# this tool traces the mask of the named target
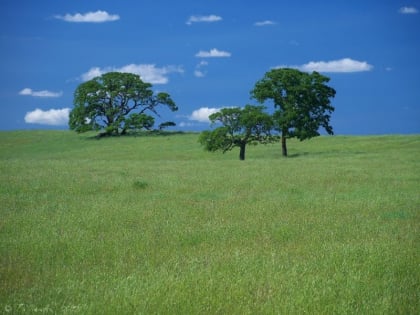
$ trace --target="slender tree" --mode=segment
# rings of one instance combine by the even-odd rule
[[[275,112],[273,116],[276,129],[281,133],[282,155],[287,156],[286,138],[296,137],[301,140],[309,139],[320,135],[319,130],[322,126],[328,134],[333,134],[333,130],[330,124],[330,114],[335,110],[331,103],[331,98],[335,97],[336,91],[327,85],[330,79],[316,72],[308,73],[294,69],[284,68],[274,69],[266,73],[262,80],[257,82],[254,88],[251,92],[251,97],[262,103],[270,99],[274,104]]]
[[[74,99],[74,107],[70,114],[69,125],[71,129],[79,132],[83,132],[91,130],[101,130],[103,135],[124,134],[131,129],[152,129],[154,122],[154,117],[149,114],[159,116],[156,108],[160,105],[166,106],[172,111],[179,109],[171,98],[169,94],[162,92],[155,95],[151,88],[152,84],[143,82],[137,74],[128,73],[110,72],[83,83],[78,86],[75,92]]]
[[[247,105],[243,108],[223,108],[218,112],[214,113],[209,116],[210,121],[214,124],[218,123],[223,125],[213,130],[202,132],[199,138],[199,142],[204,145],[206,150],[211,151],[221,150],[223,153],[236,147],[240,148],[239,160],[245,160],[245,155],[246,145],[250,143],[268,143],[275,140],[271,135],[271,131],[273,124],[271,116],[264,112],[264,106],[257,106]]]

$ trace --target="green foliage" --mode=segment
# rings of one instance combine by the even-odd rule
[[[164,122],[160,124],[159,125],[159,130],[162,130],[168,127],[172,127],[176,126],[176,123],[171,121],[166,121],[168,122]]]
[[[275,140],[271,133],[273,122],[270,116],[264,112],[264,106],[257,106],[247,105],[243,108],[224,108],[208,117],[213,124],[218,123],[223,125],[211,131],[206,131],[202,132],[199,138],[199,142],[209,151],[215,151],[220,150],[224,153],[236,147],[240,147],[240,159],[245,160],[245,149],[247,144],[268,143]]]
[[[228,134],[228,127],[219,127],[212,131],[206,130],[202,132],[199,137],[199,142],[204,146],[207,151],[214,152],[220,150],[224,152],[229,151],[232,147],[232,143],[231,139],[227,136]]]
[[[285,138],[296,137],[301,140],[309,139],[320,135],[318,130],[322,127],[329,134],[333,134],[333,129],[330,123],[330,116],[334,109],[330,99],[335,96],[336,91],[327,85],[330,79],[316,72],[310,73],[302,72],[295,69],[282,68],[280,69],[274,69],[266,73],[264,78],[257,82],[254,88],[251,92],[252,97],[262,103],[268,100],[273,102],[276,110],[274,114],[275,127],[282,134],[285,151]]]
[[[154,122],[154,118],[147,113],[158,115],[157,108],[160,104],[166,106],[172,111],[176,111],[178,108],[168,93],[161,92],[155,95],[151,89],[152,85],[141,80],[139,76],[131,73],[110,72],[79,85],[75,91],[74,102],[75,107],[70,113],[69,125],[70,129],[79,132],[83,132],[102,129],[106,135],[117,134],[125,134],[127,130],[152,129]]]
[[[125,122],[125,126],[127,129],[134,130],[141,130],[143,129],[150,130],[153,128],[154,122],[155,121],[154,117],[147,115],[143,113],[139,114],[138,113],[134,113],[129,115]]]
[[[238,163],[236,152],[210,155],[197,144],[198,134],[170,134],[146,137],[109,137],[100,142],[93,139],[94,132],[83,134],[65,131],[18,131],[0,133],[0,313],[15,314],[377,314],[419,314],[420,212],[420,136],[318,137],[302,143],[290,138],[289,145],[294,154],[279,163],[280,153],[276,145],[249,146],[248,163]]]

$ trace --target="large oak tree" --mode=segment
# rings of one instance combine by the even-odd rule
[[[281,133],[282,152],[283,156],[287,156],[286,138],[296,137],[300,140],[308,139],[320,135],[319,130],[322,126],[328,134],[333,134],[333,129],[330,123],[330,114],[335,110],[331,103],[331,98],[335,97],[336,91],[326,84],[331,79],[316,72],[308,73],[300,71],[296,69],[284,68],[279,68],[267,72],[263,78],[257,82],[254,88],[251,92],[252,97],[261,103],[270,100],[274,103],[275,111],[273,115],[276,129]]]
[[[70,113],[69,125],[71,129],[79,132],[83,132],[93,130],[101,130],[101,135],[124,134],[129,130],[152,129],[154,124],[154,117],[151,115],[159,116],[156,108],[160,105],[166,106],[172,111],[176,111],[178,108],[168,93],[161,92],[156,94],[152,91],[152,85],[142,81],[138,75],[130,73],[109,72],[79,85],[75,91],[74,100],[74,108]]]

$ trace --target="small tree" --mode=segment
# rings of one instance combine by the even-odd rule
[[[199,142],[209,151],[223,150],[223,153],[236,147],[240,148],[239,160],[245,160],[245,151],[247,143],[268,143],[274,140],[270,132],[273,126],[272,117],[263,111],[265,107],[259,106],[246,105],[244,108],[224,108],[217,112],[210,115],[209,118],[212,123],[220,123],[223,125],[211,131],[206,131],[202,132],[199,138]]]
[[[281,133],[282,152],[283,156],[287,156],[286,138],[297,137],[300,141],[321,135],[319,133],[320,126],[324,128],[328,134],[333,134],[333,130],[329,123],[330,115],[335,109],[331,105],[330,100],[337,92],[326,84],[330,79],[316,72],[311,73],[311,74],[294,69],[283,68],[281,69],[274,69],[266,73],[263,79],[257,82],[254,89],[251,92],[252,97],[262,103],[268,100],[273,101],[276,110],[273,116],[276,129]]]
[[[176,126],[176,123],[171,121],[167,121],[165,122],[164,122],[160,124],[159,125],[159,130],[162,130],[169,127],[173,127]]]
[[[166,93],[162,92],[155,95],[151,89],[152,84],[143,82],[138,75],[130,73],[109,72],[79,85],[75,91],[74,100],[75,107],[70,113],[69,125],[71,129],[79,132],[83,132],[91,130],[103,130],[104,135],[118,134],[116,135],[124,134],[129,130],[149,129],[153,128],[154,122],[154,117],[148,114],[153,114],[158,116],[157,109],[159,105],[167,106],[172,112],[178,109],[171,97]]]

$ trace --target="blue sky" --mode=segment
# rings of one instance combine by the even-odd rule
[[[201,130],[209,128],[208,115],[219,108],[255,104],[250,98],[250,91],[266,72],[275,67],[292,67],[307,71],[316,70],[331,78],[330,84],[338,92],[332,103],[336,109],[332,116],[332,124],[336,134],[397,134],[420,133],[420,1],[379,0],[329,1],[297,0],[293,1],[271,0],[248,1],[242,0],[182,0],[178,1],[148,0],[137,1],[93,0],[1,0],[0,5],[0,103],[0,130],[27,129],[67,129],[68,112],[73,108],[73,93],[79,84],[97,75],[110,71],[134,72],[153,85],[154,90],[168,92],[180,108],[178,112],[161,111],[163,120],[176,121],[178,130]]]

